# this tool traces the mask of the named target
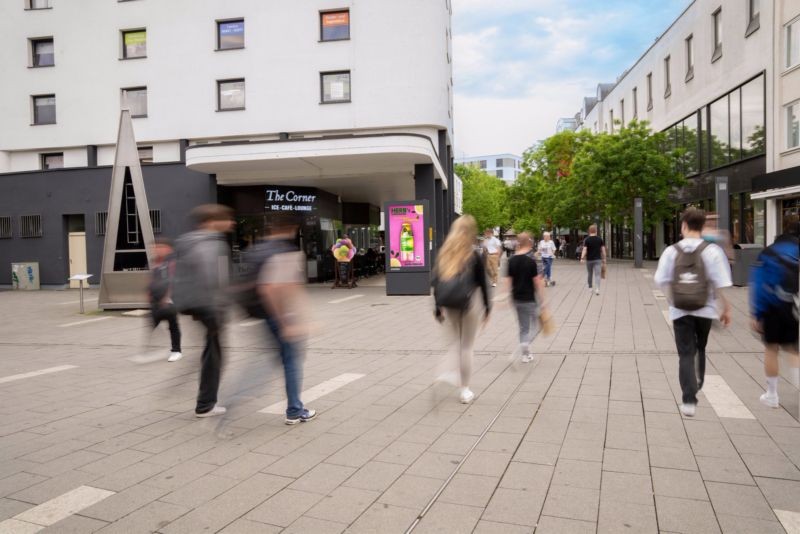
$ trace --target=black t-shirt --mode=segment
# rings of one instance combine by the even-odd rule
[[[586,258],[587,261],[594,261],[602,259],[602,250],[601,250],[604,245],[603,239],[598,236],[588,236],[584,241],[584,245],[587,251]]]
[[[531,302],[535,300],[535,296],[533,278],[538,275],[536,261],[527,254],[516,254],[509,259],[508,266],[508,275],[511,279],[512,283],[512,298],[517,301]]]

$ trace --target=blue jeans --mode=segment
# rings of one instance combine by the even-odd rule
[[[551,277],[552,271],[552,266],[554,259],[553,257],[542,257],[543,267],[544,273],[544,278],[549,281]]]
[[[293,343],[285,339],[281,336],[280,329],[277,321],[268,317],[266,321],[269,330],[279,345],[279,351],[284,369],[287,400],[287,405],[286,416],[289,418],[299,417],[303,412],[304,406],[300,399],[300,392],[302,381],[302,371],[297,348]]]

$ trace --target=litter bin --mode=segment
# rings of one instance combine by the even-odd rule
[[[733,285],[741,287],[747,286],[751,267],[756,261],[758,256],[763,249],[763,245],[753,244],[742,244],[737,246],[733,251],[734,255],[734,262],[732,266],[732,277]]]
[[[12,275],[12,287],[16,290],[40,290],[39,266],[38,262],[26,262],[22,263],[11,263]]]

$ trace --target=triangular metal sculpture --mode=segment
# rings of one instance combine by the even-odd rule
[[[114,165],[112,171],[102,264],[101,285],[98,305],[100,309],[127,309],[148,307],[147,288],[154,236],[139,157],[129,109],[123,106],[120,117]],[[119,231],[124,226],[124,232]]]

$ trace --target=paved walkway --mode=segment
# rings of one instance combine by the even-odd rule
[[[762,389],[760,343],[747,330],[746,290],[732,289],[737,310],[732,328],[711,333],[707,384],[694,420],[680,417],[677,362],[662,295],[652,287],[653,266],[638,271],[628,263],[612,264],[600,297],[583,288],[585,270],[575,262],[563,260],[554,265],[558,284],[547,290],[559,329],[552,337],[535,339],[535,364],[510,363],[509,356],[517,344],[515,321],[509,308],[498,303],[490,324],[478,338],[473,388],[477,396],[472,406],[458,404],[454,391],[431,384],[439,361],[448,348],[441,326],[432,321],[431,298],[386,296],[375,282],[353,290],[310,289],[317,323],[308,349],[304,388],[321,416],[311,423],[287,428],[273,407],[283,402],[282,379],[261,324],[244,318],[232,321],[225,338],[227,362],[219,401],[231,409],[223,420],[197,420],[193,414],[200,346],[197,327],[185,319],[185,359],[166,363],[167,335],[162,329],[149,342],[165,349],[149,349],[145,319],[116,313],[79,315],[76,292],[0,292],[0,532],[200,533],[345,532],[465,532],[488,533],[677,532],[799,533],[800,525],[800,424],[789,412],[797,412],[798,393],[786,381],[780,386],[785,409],[767,409],[757,401]]]

